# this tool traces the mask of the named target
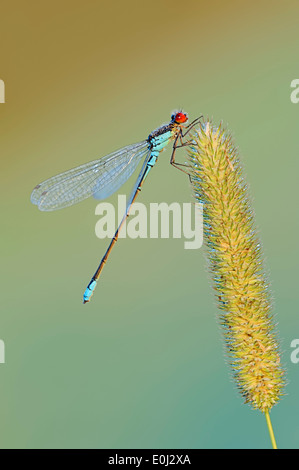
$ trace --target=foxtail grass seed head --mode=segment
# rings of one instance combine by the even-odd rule
[[[218,306],[221,311],[220,318],[229,359],[237,385],[246,403],[266,413],[281,397],[284,384],[284,373],[280,361],[279,348],[271,311],[271,298],[266,277],[264,271],[261,247],[254,224],[254,215],[238,154],[231,137],[221,126],[216,127],[209,120],[199,126],[193,134],[192,143],[189,148],[189,158],[191,166],[191,184],[196,201],[203,203],[204,239],[209,269],[211,273]]]

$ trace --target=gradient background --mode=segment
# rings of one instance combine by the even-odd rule
[[[0,365],[0,444],[1,448],[269,448],[270,442],[264,417],[242,403],[227,365],[210,282],[206,272],[203,250],[183,250],[183,240],[123,239],[116,245],[91,304],[82,307],[82,294],[109,242],[95,238],[95,201],[91,199],[62,211],[41,214],[29,201],[33,186],[50,176],[147,137],[149,132],[168,120],[172,110],[182,106],[193,119],[201,113],[229,126],[242,156],[255,205],[256,219],[270,272],[288,383],[284,399],[272,410],[271,416],[279,448],[299,448],[298,401],[299,365],[290,362],[290,340],[299,337],[298,286],[298,124],[299,106],[290,102],[290,82],[298,76],[298,1],[149,1],[62,1],[40,2],[36,1],[2,3],[0,24],[1,76],[6,86],[6,103],[0,105],[1,129],[1,298],[0,338],[6,343],[6,363]],[[187,202],[192,200],[187,179],[169,166],[170,149],[164,153],[144,186],[139,202]],[[118,197],[112,196],[108,201],[116,203]]]

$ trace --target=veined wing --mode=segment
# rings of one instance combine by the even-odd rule
[[[135,170],[141,160],[148,152],[148,141],[142,141],[142,142],[124,147],[100,159],[82,165],[53,177],[36,186],[31,195],[31,202],[37,205],[40,210],[45,211],[50,211],[60,209],[77,203],[93,195],[99,199],[107,197],[120,188]]]

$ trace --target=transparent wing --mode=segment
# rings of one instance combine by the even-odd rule
[[[37,205],[40,210],[45,211],[50,211],[60,209],[77,203],[93,195],[99,199],[107,197],[119,189],[132,174],[141,160],[148,152],[148,142],[144,141],[139,143],[127,146],[100,159],[82,165],[53,177],[36,186],[31,195],[31,202]]]
[[[127,165],[124,164],[121,169],[117,168],[118,170],[117,176],[110,180],[108,184],[103,184],[102,181],[98,181],[94,189],[93,197],[97,199],[105,199],[117,191],[129,178],[133,174],[139,163],[143,159],[144,159],[146,154],[149,154],[148,142],[145,142],[145,146],[142,150],[138,149],[132,153],[130,153],[130,157],[129,162]]]

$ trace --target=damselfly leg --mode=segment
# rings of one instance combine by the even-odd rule
[[[175,153],[177,149],[189,145],[193,142],[189,141],[184,142],[182,139],[200,122],[200,119],[204,116],[200,116],[193,121],[187,126],[184,128],[187,129],[185,133],[184,134],[181,128],[180,131],[176,137],[173,146],[172,154],[171,156],[170,163],[172,166],[188,175],[190,179],[190,174],[185,170],[180,167],[190,168],[190,165],[182,163],[176,162],[175,159]],[[178,140],[180,140],[180,144],[178,146]]]

